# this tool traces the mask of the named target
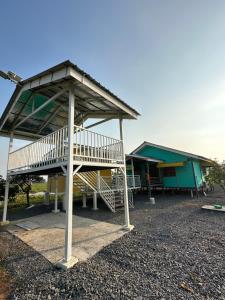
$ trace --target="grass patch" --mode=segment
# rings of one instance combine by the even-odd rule
[[[26,195],[22,193],[21,193],[17,195],[15,201],[9,201],[8,205],[8,209],[21,208],[26,207],[27,205],[26,199]],[[30,198],[30,205],[34,204],[38,204],[43,203],[44,199],[44,196],[42,195],[32,195],[31,193]],[[0,205],[0,213],[3,209],[4,203],[2,202]],[[50,201],[53,201],[51,196]]]
[[[32,188],[31,193],[34,193],[47,191],[47,182],[42,182],[44,183],[34,183],[32,184]]]

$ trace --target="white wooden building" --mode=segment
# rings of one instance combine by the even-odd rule
[[[118,169],[123,176],[123,194],[125,221],[125,229],[129,230],[133,227],[130,225],[127,182],[123,141],[123,119],[137,119],[139,113],[132,108],[75,65],[69,61],[64,62],[30,78],[22,81],[18,84],[0,120],[0,135],[10,137],[9,148],[7,176],[3,217],[3,222],[7,222],[7,210],[9,183],[10,176],[18,174],[37,174],[44,175],[64,173],[66,177],[66,187],[65,191],[66,207],[65,252],[61,265],[70,267],[75,261],[71,254],[72,240],[73,189],[74,178],[79,178],[90,184],[88,176],[101,169]],[[120,131],[119,139],[112,138],[89,130],[90,128],[113,119],[118,119],[118,124]],[[30,140],[31,144],[12,152],[13,138]],[[115,194],[108,190],[104,195],[109,207],[115,205]],[[105,181],[98,177],[98,190],[107,190]],[[89,119],[100,119],[96,122],[84,128],[84,123]],[[84,173],[89,174],[85,178]]]

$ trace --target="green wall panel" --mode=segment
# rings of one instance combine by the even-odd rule
[[[202,186],[202,176],[201,167],[199,161],[193,160],[189,157],[181,154],[151,146],[146,146],[136,153],[139,155],[149,157],[161,160],[168,163],[179,162],[184,162],[184,167],[176,167],[176,176],[172,177],[162,177],[164,187],[179,188],[195,188],[195,181],[193,173],[192,162],[193,161],[196,178],[198,187]]]

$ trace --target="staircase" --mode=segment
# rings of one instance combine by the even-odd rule
[[[74,184],[83,192],[94,192],[98,193],[108,207],[114,213],[118,208],[122,208],[124,205],[124,193],[123,182],[121,179],[121,175],[119,180],[116,180],[115,177],[111,178],[110,180],[103,177],[99,175],[97,171],[92,171],[88,172],[83,172],[77,173],[74,177]],[[133,202],[133,195],[131,190],[129,188],[128,193],[128,199],[130,207],[134,207]]]

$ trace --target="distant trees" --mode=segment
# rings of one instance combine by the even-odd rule
[[[215,184],[220,186],[224,192],[225,194],[225,162],[224,162],[221,164],[216,161],[212,167],[210,167],[208,173],[205,177],[206,183],[211,187]]]
[[[16,195],[21,191],[26,195],[27,206],[30,206],[30,199],[29,194],[31,191],[32,187],[32,183],[43,182],[45,182],[44,178],[40,176],[36,175],[15,175],[10,178],[9,196],[9,200],[15,200]],[[4,178],[0,175],[0,199],[4,201],[5,188],[5,184],[6,182]]]
[[[3,200],[5,188],[5,181],[2,175],[0,175],[0,200]]]
[[[16,184],[18,185],[20,190],[24,193],[25,193],[26,197],[27,205],[29,208],[30,204],[30,199],[29,195],[32,189],[32,183],[43,182],[45,181],[43,177],[36,175],[30,175],[24,174],[26,175],[21,174],[23,175],[18,175],[12,176],[11,183]]]

